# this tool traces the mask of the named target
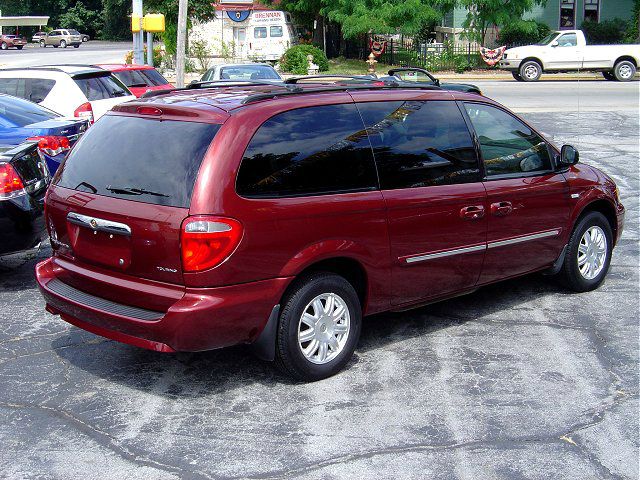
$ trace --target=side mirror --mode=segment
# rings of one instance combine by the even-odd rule
[[[564,145],[561,150],[560,160],[560,164],[562,167],[566,167],[577,164],[579,160],[579,153],[573,146],[569,145]]]
[[[559,46],[559,42],[556,40],[555,40],[549,45],[552,47],[557,47]]]

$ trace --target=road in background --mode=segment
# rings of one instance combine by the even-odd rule
[[[132,47],[130,42],[112,42],[90,41],[82,44],[79,48],[68,47],[64,48],[55,48],[51,46],[43,48],[36,44],[29,44],[21,51],[12,49],[0,52],[0,68],[21,67],[57,64],[83,64],[106,63],[124,63],[126,54]]]

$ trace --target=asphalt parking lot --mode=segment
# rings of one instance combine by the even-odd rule
[[[619,107],[557,111],[557,105],[577,89],[573,82],[564,82],[567,90],[541,104],[519,108],[523,116],[562,143],[572,143],[580,150],[582,161],[600,167],[617,180],[627,212],[624,236],[614,252],[611,270],[603,287],[591,293],[569,294],[545,277],[534,275],[484,288],[473,294],[408,312],[379,315],[365,320],[359,349],[347,369],[335,377],[312,384],[294,384],[240,347],[200,354],[160,354],[112,342],[77,329],[44,312],[33,278],[35,259],[0,272],[0,478],[163,479],[167,478],[450,479],[638,479],[639,429],[638,425],[639,283],[639,146],[638,83],[630,90],[631,108]]]

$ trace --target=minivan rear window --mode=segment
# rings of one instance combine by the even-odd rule
[[[196,122],[172,121],[113,115],[105,115],[83,135],[58,171],[54,184],[79,191],[152,204],[188,208],[200,165],[208,147],[221,125]]]

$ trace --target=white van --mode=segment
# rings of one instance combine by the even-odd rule
[[[245,43],[245,47],[246,57],[259,61],[277,61],[289,47],[298,43],[298,37],[289,12],[277,11],[253,11],[249,19],[248,34]]]

